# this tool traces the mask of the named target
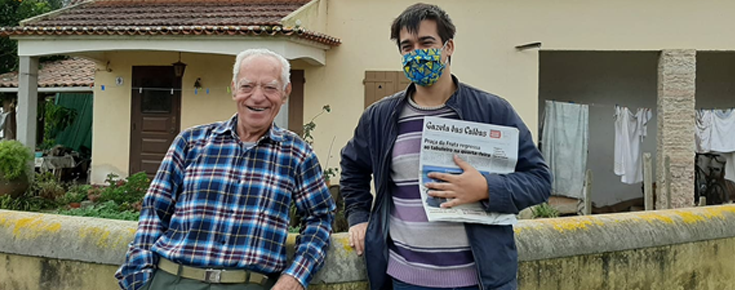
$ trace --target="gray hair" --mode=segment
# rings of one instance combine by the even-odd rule
[[[233,67],[233,83],[237,83],[237,77],[239,74],[241,65],[243,61],[258,56],[266,56],[273,57],[281,63],[281,82],[283,86],[284,91],[290,82],[290,65],[288,61],[282,56],[272,51],[267,49],[258,48],[256,49],[248,49],[241,52],[237,55],[235,63]]]

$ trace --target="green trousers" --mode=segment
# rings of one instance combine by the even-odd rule
[[[268,279],[265,285],[255,284],[214,284],[201,281],[184,278],[157,269],[153,274],[153,277],[139,290],[269,290],[276,282],[272,279]]]

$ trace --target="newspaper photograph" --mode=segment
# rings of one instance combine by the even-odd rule
[[[424,208],[429,221],[463,222],[502,225],[512,225],[516,223],[516,216],[512,214],[504,214],[487,212],[479,202],[457,206],[452,208],[440,208],[441,204],[448,200],[427,195],[428,189],[424,185],[429,182],[443,182],[428,177],[429,172],[438,172],[454,174],[461,174],[463,170],[453,161],[453,156],[457,155],[482,173],[506,174],[514,172],[517,160],[518,150],[518,128],[434,117],[425,117],[423,126],[420,157],[419,187]]]

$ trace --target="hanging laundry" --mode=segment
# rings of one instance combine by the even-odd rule
[[[711,139],[713,122],[712,119],[712,110],[700,110],[696,112],[696,126],[695,131],[696,153],[706,153],[711,151]]]
[[[735,182],[735,109],[727,110],[701,110],[697,111],[696,120],[697,125],[695,133],[695,139],[697,143],[697,153],[718,153],[726,160],[725,169],[725,179]]]
[[[711,147],[711,151],[724,152],[731,152],[735,151],[735,110],[729,109],[731,110],[716,110],[712,111]]]
[[[4,133],[5,123],[8,118],[8,117],[10,114],[10,112],[2,112],[2,108],[0,108],[0,140],[2,140],[4,136]]]
[[[726,162],[725,167],[725,174],[724,178],[733,182],[735,182],[735,152],[731,152],[729,153],[721,154],[724,158]]]
[[[628,184],[633,184],[643,182],[643,174],[641,152],[641,144],[644,138],[647,134],[647,124],[652,116],[650,109],[640,108],[635,115],[626,107],[616,106],[614,115],[615,123],[614,166],[614,171],[616,175],[621,176],[621,182]]]
[[[542,152],[549,166],[553,176],[552,191],[553,195],[559,195],[573,198],[582,199],[585,175],[587,165],[589,130],[589,107],[585,105],[551,101],[546,101],[544,117],[542,126],[541,147]]]

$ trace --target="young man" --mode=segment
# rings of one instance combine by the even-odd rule
[[[403,57],[403,71],[412,83],[407,89],[372,105],[363,113],[353,137],[342,151],[342,171],[340,184],[346,204],[346,212],[350,225],[350,242],[360,256],[364,251],[371,289],[516,289],[517,255],[512,226],[440,222],[428,222],[421,203],[418,180],[421,130],[424,116],[436,116],[519,128],[519,144],[518,161],[514,173],[484,175],[458,157],[454,160],[464,173],[457,175],[430,172],[429,177],[445,181],[426,184],[432,197],[451,199],[439,206],[449,207],[480,201],[489,212],[516,214],[522,209],[545,201],[550,194],[551,186],[550,172],[535,144],[527,127],[506,100],[464,84],[451,74],[451,57],[455,48],[454,38],[455,28],[447,13],[435,5],[416,4],[407,8],[392,24],[391,35]],[[374,205],[369,183],[371,173],[375,179],[376,198]]]
[[[293,133],[275,126],[273,122],[291,90],[289,79],[290,65],[282,56],[265,49],[251,49],[238,54],[233,71],[232,90],[237,113],[227,121],[187,129],[175,139],[145,197],[137,231],[124,263],[115,275],[122,289],[130,290],[145,289],[219,290],[232,289],[261,290],[303,290],[322,265],[326,255],[335,206],[324,181],[317,157],[308,144]],[[285,245],[288,233],[289,207],[294,201],[303,222],[293,262],[287,263]]]

